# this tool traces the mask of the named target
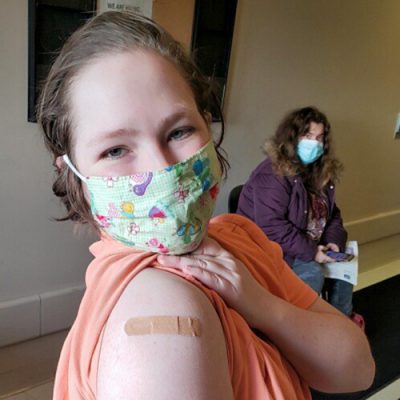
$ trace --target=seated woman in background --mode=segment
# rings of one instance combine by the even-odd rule
[[[320,294],[325,286],[330,303],[345,314],[354,318],[355,322],[362,324],[361,316],[352,313],[352,297],[353,285],[345,281],[333,279],[325,279],[322,264],[336,261],[326,255],[327,250],[344,251],[347,239],[347,233],[343,226],[340,211],[335,202],[335,184],[342,168],[340,162],[335,158],[332,147],[330,125],[326,116],[315,107],[306,107],[292,111],[282,120],[274,136],[266,142],[265,151],[268,157],[253,172],[242,190],[239,200],[237,213],[250,218],[264,231],[268,238],[280,244],[287,262],[301,279]]]
[[[373,381],[374,363],[366,337],[353,323],[319,297],[293,273],[283,260],[279,246],[269,240],[255,224],[242,216],[227,214],[210,220],[224,166],[220,153],[221,137],[214,142],[210,132],[211,93],[209,81],[204,78],[177,42],[159,26],[145,17],[130,13],[106,12],[94,18],[70,37],[51,69],[41,96],[38,119],[57,169],[53,191],[65,203],[69,220],[92,225],[100,238],[90,249],[94,257],[86,272],[86,290],[76,319],[63,347],[55,379],[54,400],[172,399],[211,400],[311,399],[309,385],[321,391],[346,392],[366,389]],[[262,333],[262,338],[254,334],[253,328]],[[342,352],[337,352],[338,336]]]

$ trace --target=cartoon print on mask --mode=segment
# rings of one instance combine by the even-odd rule
[[[182,174],[183,168],[186,164],[185,162],[181,162],[183,163],[172,165],[173,166],[168,166],[164,168],[165,171],[170,172],[174,171],[177,177],[179,178]]]
[[[201,221],[197,219],[196,218],[193,222],[189,222],[180,226],[177,231],[177,235],[183,237],[183,242],[186,244],[190,243],[192,239],[190,237],[196,234],[201,230]]]
[[[132,190],[135,194],[139,196],[143,196],[145,193],[147,188],[152,180],[153,174],[152,172],[145,172],[141,173],[137,173],[133,175],[131,175],[129,181],[130,185],[132,185]]]
[[[133,235],[135,235],[139,233],[140,231],[140,226],[133,222],[129,224],[127,228],[128,230],[128,234]]]
[[[106,183],[107,187],[112,188],[114,186],[114,182],[117,182],[118,181],[118,177],[104,177],[103,179]]]
[[[212,199],[215,200],[216,200],[217,196],[219,192],[219,186],[220,185],[216,184],[214,186],[210,188],[209,192]]]
[[[123,217],[128,218],[134,218],[134,205],[133,203],[128,201],[124,201],[121,205],[121,213]]]
[[[184,254],[191,251],[199,245],[205,234],[208,222],[211,217],[219,187],[220,173],[217,156],[212,142],[209,143],[186,160],[158,171],[111,178],[106,178],[102,176],[92,176],[80,178],[87,184],[90,201],[90,208],[93,215],[100,228],[111,237],[125,245],[144,250],[167,254]]]
[[[96,214],[94,215],[97,221],[102,228],[108,228],[113,225],[110,223],[110,219],[107,216]]]
[[[149,214],[148,214],[150,218],[152,218],[153,223],[156,225],[160,223],[164,223],[164,222],[167,217],[167,216],[166,212],[155,206],[150,209]]]
[[[159,239],[153,238],[146,243],[149,247],[156,248],[159,253],[165,253],[165,254],[169,253],[169,249],[162,243],[157,240]]]
[[[109,206],[107,214],[109,218],[119,218],[121,217],[121,213],[120,212],[117,208],[115,204],[116,203],[111,202],[107,205]]]
[[[212,181],[211,173],[209,165],[210,165],[210,161],[209,158],[205,158],[201,160],[196,160],[193,164],[192,168],[197,177],[201,180],[203,192],[207,191],[210,188]]]
[[[186,197],[188,196],[189,192],[188,190],[184,190],[182,186],[183,185],[179,185],[179,186],[178,190],[174,193],[174,195],[177,199],[179,203],[183,203],[184,202]]]

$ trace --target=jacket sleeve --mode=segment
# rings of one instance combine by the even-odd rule
[[[305,261],[312,261],[317,251],[317,243],[308,238],[306,234],[299,229],[288,220],[288,212],[291,196],[291,189],[288,183],[283,179],[272,174],[261,174],[254,178],[252,186],[252,190],[245,191],[241,197],[240,201],[246,201],[246,196],[252,196],[249,202],[253,204],[254,210],[254,220],[258,226],[262,229],[269,239],[278,243],[282,248],[284,254],[294,258],[299,258]]]
[[[347,232],[344,228],[342,219],[341,214],[339,209],[336,205],[334,202],[332,214],[326,226],[323,234],[320,240],[321,244],[325,244],[332,243],[337,244],[341,251],[345,251],[346,244],[347,240]]]

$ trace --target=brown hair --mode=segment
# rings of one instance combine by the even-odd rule
[[[67,154],[71,156],[72,139],[71,134],[71,119],[69,101],[69,91],[72,81],[83,67],[100,56],[128,51],[134,49],[143,49],[156,52],[174,64],[178,69],[192,90],[198,110],[205,120],[213,107],[217,109],[221,120],[221,134],[215,145],[224,176],[229,165],[221,151],[220,146],[223,140],[224,132],[224,123],[221,110],[209,80],[203,75],[185,52],[182,46],[167,32],[153,21],[143,16],[130,12],[119,12],[109,11],[101,14],[93,18],[70,36],[55,61],[44,84],[39,101],[37,113],[38,121],[43,131],[45,144],[54,157],[54,163],[58,157]],[[56,176],[53,186],[53,191],[56,196],[60,197],[67,210],[67,215],[57,220],[71,220],[84,223],[88,222],[95,227],[88,203],[85,198],[81,181],[65,166],[60,170],[56,169]]]
[[[283,176],[292,176],[300,174],[307,189],[316,192],[321,192],[329,182],[336,182],[343,168],[341,163],[335,158],[331,140],[331,127],[326,115],[314,107],[310,106],[295,110],[286,115],[279,125],[273,137],[267,140],[264,146],[264,150],[271,160],[274,168],[277,173]],[[299,158],[296,151],[299,138],[308,132],[312,122],[322,124],[324,128],[324,136],[323,143],[324,153],[318,160],[313,163],[308,165],[304,165]]]

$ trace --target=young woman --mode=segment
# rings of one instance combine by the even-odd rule
[[[66,205],[68,219],[93,225],[101,239],[90,247],[95,258],[88,268],[86,276],[87,288],[75,322],[63,347],[55,383],[54,399],[279,399],[310,399],[308,385],[330,392],[359,390],[370,386],[374,373],[374,363],[364,334],[297,278],[282,260],[278,246],[268,240],[254,224],[239,216],[220,216],[209,222],[218,190],[223,164],[218,154],[219,142],[213,143],[209,128],[210,94],[208,84],[171,36],[150,20],[135,14],[108,12],[98,16],[70,37],[53,66],[43,90],[38,113],[45,140],[57,167],[54,191]],[[336,352],[339,336],[342,352]],[[253,328],[260,332],[260,338],[253,333]],[[351,373],[357,367],[358,375]]]
[[[265,232],[269,239],[278,242],[283,250],[285,259],[296,274],[319,294],[326,288],[329,302],[346,315],[353,316],[356,322],[362,323],[361,316],[352,313],[352,295],[353,287],[350,283],[340,280],[324,278],[323,263],[336,261],[327,255],[328,249],[336,252],[345,250],[347,234],[343,226],[340,211],[335,202],[335,184],[342,166],[334,156],[331,141],[330,123],[324,114],[314,107],[305,107],[289,113],[282,121],[272,139],[267,141],[265,150],[268,157],[253,172],[241,193],[237,212],[251,219]]]

